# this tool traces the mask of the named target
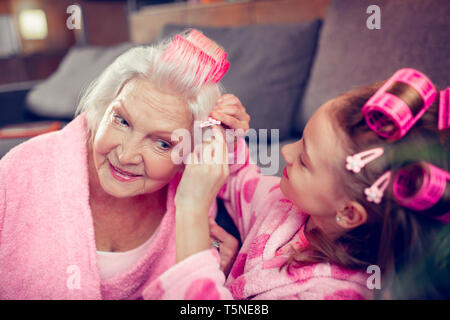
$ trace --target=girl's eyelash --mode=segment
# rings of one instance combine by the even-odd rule
[[[301,154],[299,157],[299,160],[302,166],[306,167],[306,166],[302,159]]]

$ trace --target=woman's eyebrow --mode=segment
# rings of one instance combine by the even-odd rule
[[[172,133],[173,131],[168,130],[164,130],[160,129],[162,130],[152,130],[151,133],[147,134],[147,136],[158,136],[158,137],[170,140],[172,135]],[[122,100],[119,99],[118,101],[120,106],[120,109],[124,111],[125,115],[126,116],[128,121],[131,119],[130,113],[127,110]]]
[[[116,100],[119,102],[120,108],[122,110],[123,110],[128,120],[130,120],[131,117],[127,109],[126,109],[124,104],[122,100],[120,99]]]

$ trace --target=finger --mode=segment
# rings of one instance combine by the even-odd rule
[[[203,151],[202,164],[215,165],[227,166],[228,164],[226,155],[226,144],[224,143],[224,139],[219,135],[218,138],[212,140],[210,144],[205,145]],[[223,176],[223,172],[213,171]]]
[[[213,126],[213,133],[215,138],[212,144],[215,151],[215,159],[216,163],[221,164],[228,166],[228,154],[226,140],[222,131],[222,128],[218,126]]]
[[[197,159],[196,153],[198,153],[198,149],[197,146],[194,146],[194,149],[190,152],[185,155],[183,159],[183,163],[187,165],[191,165],[196,163],[196,157]]]
[[[234,103],[229,103],[231,104],[222,104],[216,105],[216,107],[212,110],[214,111],[225,112],[229,114],[237,114],[244,115],[242,114],[246,113],[246,109],[242,106]]]
[[[228,99],[224,100],[220,100],[215,104],[215,108],[228,107],[234,107],[240,109],[245,109],[242,104],[238,99]]]
[[[235,129],[239,128],[240,122],[237,118],[234,117],[223,113],[218,111],[212,111],[211,114],[213,118],[220,121],[224,124],[231,128]]]
[[[192,162],[189,163],[193,164],[200,164],[202,160],[203,156],[204,149],[205,143],[197,143],[199,144],[195,145],[194,149],[190,158]]]
[[[227,242],[231,239],[235,239],[234,237],[227,232],[214,221],[210,224],[210,235],[214,238],[218,239],[221,242]]]
[[[225,130],[219,125],[214,125],[211,127],[212,131],[212,137],[215,139],[212,139],[221,143],[225,140]]]
[[[221,106],[213,110],[213,111],[217,111],[225,114],[232,115],[241,115],[242,117],[243,113],[242,110],[241,110],[237,107],[233,105],[229,105],[231,106]]]
[[[210,220],[210,235],[224,244],[223,247],[223,252],[227,251],[232,252],[236,249],[238,248],[239,242],[235,237],[230,234],[225,230],[218,225],[211,217]]]
[[[222,253],[220,251],[220,242],[219,240],[212,237],[210,237],[210,247],[219,250],[220,255],[222,255]],[[215,242],[217,243],[217,242],[219,243],[218,247],[215,243]]]
[[[234,107],[230,108],[231,107],[226,107],[222,108],[218,108],[213,111],[218,112],[219,112],[223,114],[231,116],[242,122],[249,124],[251,119],[249,115],[246,113],[245,109],[240,109],[240,110]],[[214,118],[212,111],[211,114]]]
[[[235,100],[239,101],[239,100],[235,95],[231,94],[225,94],[221,96],[218,100],[218,102],[219,102],[232,101],[230,100],[237,101]]]
[[[202,154],[201,164],[215,164],[214,153],[214,149],[213,145],[214,139],[210,141],[212,142],[203,145]]]
[[[241,102],[237,99],[229,99],[225,100],[220,100],[220,102],[218,101],[215,106],[218,107],[230,106],[234,106],[237,108],[244,108]]]

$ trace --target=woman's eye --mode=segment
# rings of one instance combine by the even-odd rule
[[[158,140],[157,142],[158,146],[162,149],[167,150],[171,148],[171,145],[167,142],[162,140]]]
[[[117,114],[115,114],[114,117],[115,121],[119,124],[121,125],[128,126],[128,123],[124,118]]]

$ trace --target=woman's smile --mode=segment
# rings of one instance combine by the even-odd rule
[[[141,175],[136,175],[126,171],[122,170],[117,167],[114,166],[108,161],[109,166],[111,174],[114,178],[122,182],[131,182],[136,180],[143,176]]]

